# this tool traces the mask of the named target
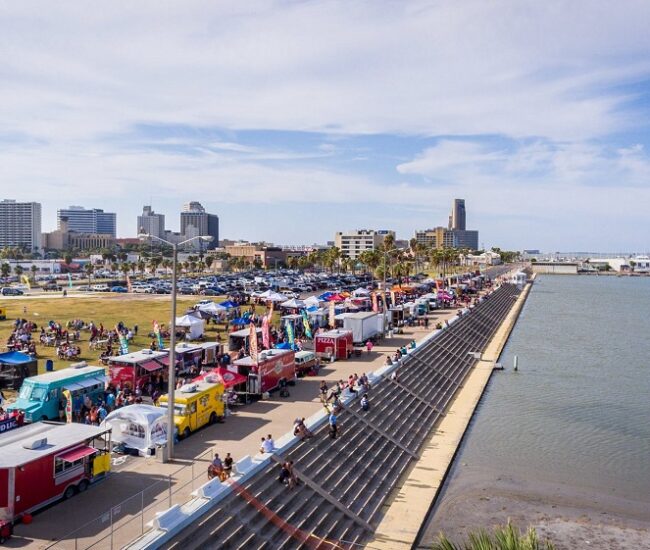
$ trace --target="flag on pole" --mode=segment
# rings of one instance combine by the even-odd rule
[[[258,359],[258,344],[256,327],[254,323],[250,323],[249,346],[249,350],[252,362],[257,365]]]
[[[73,285],[72,282],[71,274],[69,272],[68,274],[68,287],[71,288],[72,288]]]
[[[396,295],[395,291],[391,290],[391,303],[394,308],[397,304],[396,299]]]
[[[120,348],[120,355],[124,355],[129,353],[128,344],[128,342],[126,337],[118,328],[116,324],[115,329],[119,340]]]
[[[29,277],[25,275],[24,274],[21,278],[21,280],[31,291],[31,283]]]
[[[306,334],[307,338],[312,339],[312,333],[309,321],[307,314],[307,313],[303,308],[302,313],[302,318],[305,331],[305,336]]]
[[[329,307],[329,324],[330,328],[335,328],[336,324],[335,319],[335,305],[334,301],[331,301]]]
[[[159,350],[162,350],[164,347],[163,340],[161,332],[159,323],[155,320],[153,322],[153,330],[155,337],[156,337]]]
[[[65,388],[62,393],[66,400],[65,410],[66,418],[66,423],[72,423],[72,401],[71,392]]]
[[[127,273],[126,278],[127,288],[127,292],[131,293],[132,291],[132,283],[129,275]]]
[[[295,339],[294,337],[294,333],[293,326],[290,320],[288,318],[286,321],[286,326],[287,338],[289,345],[290,343],[291,348],[293,348]]]
[[[372,310],[377,313],[378,309],[377,293],[373,292],[372,295]]]
[[[270,315],[264,315],[262,322],[262,335],[263,345],[265,349],[270,349]]]

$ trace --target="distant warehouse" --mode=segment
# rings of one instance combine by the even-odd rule
[[[578,274],[578,263],[552,262],[533,262],[531,266],[534,273],[547,274],[564,274],[569,275],[574,274]]]

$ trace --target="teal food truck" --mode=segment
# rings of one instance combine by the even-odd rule
[[[25,412],[25,422],[36,422],[42,420],[58,420],[62,418],[62,413],[65,409],[66,399],[63,393],[64,390],[69,390],[73,401],[85,398],[87,394],[94,404],[104,397],[105,384],[107,379],[103,367],[87,366],[84,362],[76,366],[27,378],[23,382],[16,402],[7,407],[8,411],[21,410]]]

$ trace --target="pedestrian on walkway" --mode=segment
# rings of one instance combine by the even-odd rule
[[[336,413],[332,412],[329,417],[329,434],[331,439],[336,439],[338,432],[338,425]]]

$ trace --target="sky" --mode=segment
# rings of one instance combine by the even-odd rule
[[[181,205],[195,199],[220,217],[221,237],[291,244],[326,243],[336,231],[362,228],[393,229],[399,238],[410,239],[415,230],[445,225],[453,198],[466,199],[468,229],[479,229],[481,246],[552,251],[646,251],[650,249],[650,7],[648,0],[444,1],[332,0],[112,2],[0,1],[0,197],[42,202],[44,232],[56,228],[56,209],[76,205],[117,212],[118,236],[135,236],[137,216],[146,203],[165,215],[168,229],[178,230]]]

